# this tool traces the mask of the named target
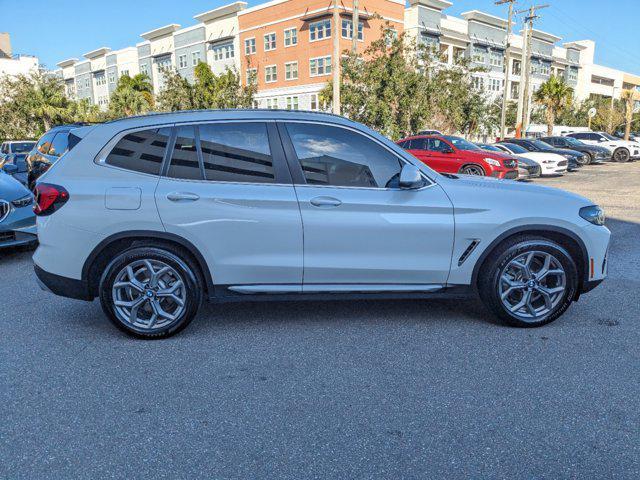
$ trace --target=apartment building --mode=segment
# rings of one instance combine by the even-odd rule
[[[208,63],[216,74],[232,69],[239,73],[244,83],[253,82],[257,84],[255,107],[323,110],[318,94],[330,79],[335,61],[333,57],[333,35],[339,35],[340,51],[351,49],[353,31],[353,1],[339,1],[339,25],[333,26],[333,2],[329,0],[274,0],[248,8],[246,2],[238,1],[194,15],[195,24],[184,28],[177,24],[169,24],[141,34],[143,41],[134,46],[115,51],[103,47],[87,53],[82,61],[68,59],[58,64],[70,97],[86,98],[104,109],[120,75],[142,73],[149,75],[156,93],[164,87],[163,68],[173,68],[190,81],[194,78],[194,67],[201,61]],[[446,0],[386,0],[359,0],[358,51],[362,52],[373,41],[379,37],[381,24],[388,22],[398,34],[405,32],[409,39],[433,49],[443,66],[452,66],[457,58],[463,57],[482,70],[474,74],[474,84],[492,98],[500,98],[505,88],[506,19],[475,10],[454,17],[446,12],[454,3]],[[595,43],[590,40],[563,42],[559,36],[539,30],[533,30],[531,46],[531,94],[552,75],[562,76],[573,88],[579,101],[594,96],[619,98],[625,90],[636,91],[640,108],[640,77],[594,63]],[[518,100],[522,82],[524,33],[517,25],[511,37],[511,71],[508,99]]]
[[[333,56],[333,35],[339,35],[340,51],[352,48],[353,22],[353,3],[347,0],[339,3],[339,24],[333,25],[333,12],[332,3],[325,0],[274,0],[239,12],[241,59],[240,65],[243,82],[257,84],[256,106],[262,108],[279,108],[317,110],[323,108],[318,95],[330,79],[336,60]],[[403,32],[404,16],[404,0],[365,0],[359,2],[358,51],[362,52],[375,40],[380,37],[381,27],[386,22],[399,33]]]

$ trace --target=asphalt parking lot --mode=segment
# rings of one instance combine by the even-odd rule
[[[584,194],[605,207],[613,235],[609,280],[571,307],[566,315],[551,325],[536,330],[519,330],[491,323],[482,306],[474,301],[371,301],[320,303],[261,303],[209,307],[179,336],[163,341],[136,341],[120,333],[103,317],[99,304],[57,298],[37,288],[29,252],[0,253],[0,478],[240,478],[257,479],[464,478],[640,478],[640,302],[640,162],[587,167],[562,177],[535,181]]]

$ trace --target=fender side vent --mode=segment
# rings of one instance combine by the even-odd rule
[[[458,261],[458,266],[461,266],[471,254],[475,249],[480,242],[480,240],[476,239],[474,239],[465,250],[460,257]]]

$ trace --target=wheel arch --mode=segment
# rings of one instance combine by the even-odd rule
[[[483,265],[491,253],[498,246],[505,241],[517,235],[528,234],[543,237],[555,242],[566,248],[575,260],[578,269],[579,285],[577,290],[577,294],[582,291],[582,286],[588,281],[589,269],[588,263],[589,261],[588,253],[584,243],[580,237],[573,232],[565,228],[549,225],[527,225],[525,226],[517,227],[507,230],[497,237],[483,250],[475,264],[472,272],[471,285],[475,287],[477,285],[479,273]]]
[[[462,164],[457,172],[461,172],[464,168],[471,166],[477,167],[481,169],[483,171],[485,176],[487,175],[487,168],[486,168],[479,163],[477,162],[471,161],[467,161]]]
[[[190,257],[198,268],[205,284],[206,294],[214,292],[213,281],[210,270],[203,256],[193,244],[184,238],[174,234],[165,232],[141,230],[119,232],[110,236],[101,241],[92,251],[85,261],[82,270],[82,281],[87,285],[87,289],[90,295],[97,296],[98,284],[103,271],[116,253],[138,245],[169,246]]]

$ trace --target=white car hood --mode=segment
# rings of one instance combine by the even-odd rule
[[[521,155],[532,160],[539,162],[546,160],[552,160],[558,162],[567,159],[561,155],[555,153],[547,152],[529,152],[521,154]]]

